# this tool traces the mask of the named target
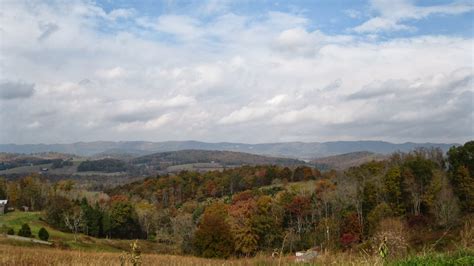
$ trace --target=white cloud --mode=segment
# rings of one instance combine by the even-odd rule
[[[132,17],[136,14],[136,11],[133,9],[114,9],[107,14],[106,18],[111,20],[115,20],[123,18],[124,19]]]
[[[148,18],[137,18],[137,24],[143,27],[152,29],[161,32],[171,34],[182,39],[191,39],[199,37],[203,33],[199,27],[199,21],[195,19],[186,16],[178,15],[161,15],[158,19]]]
[[[360,18],[362,15],[362,13],[360,11],[352,9],[347,9],[343,11],[345,14],[351,18],[356,19],[356,18]]]
[[[217,15],[203,19],[195,16],[165,14],[155,17],[143,17],[137,12],[127,16],[119,11],[107,13],[90,2],[71,4],[61,2],[50,5],[37,1],[34,11],[20,1],[4,3],[5,12],[0,14],[0,56],[4,81],[26,80],[25,84],[34,84],[34,94],[8,85],[8,97],[17,99],[0,101],[0,142],[71,142],[81,140],[108,139],[112,140],[141,139],[147,140],[196,139],[208,141],[264,142],[287,140],[314,141],[345,139],[382,139],[394,141],[462,141],[472,138],[473,107],[472,102],[472,37],[424,36],[377,41],[356,36],[331,34],[314,28],[310,19],[300,14],[271,12],[255,16],[229,13],[226,8],[210,12]],[[388,20],[360,32],[371,32],[377,29],[395,30],[406,25],[400,15],[389,16],[387,11],[377,11],[377,17]],[[114,32],[102,32],[97,29],[105,23],[112,27],[122,19],[131,24],[129,28]],[[440,12],[429,9],[420,13],[409,11],[410,17],[428,16]],[[59,28],[39,41],[39,37],[51,28],[48,23],[53,23]],[[36,125],[49,130],[39,130],[31,125]]]
[[[432,15],[455,15],[470,12],[474,10],[474,6],[472,3],[465,1],[460,1],[447,4],[426,6],[416,6],[414,1],[406,0],[371,0],[371,8],[376,14],[376,16],[371,18],[353,29],[355,32],[362,33],[395,32],[393,31],[413,31],[417,29],[412,26],[409,26],[403,23],[410,20],[419,20]]]
[[[123,68],[119,67],[113,67],[115,68],[105,69],[101,69],[97,71],[97,76],[98,76],[105,79],[115,79],[123,77],[125,74],[126,76],[126,72]]]
[[[387,18],[377,17],[370,19],[362,24],[354,28],[354,31],[360,33],[375,33],[389,31],[414,31],[415,29],[414,27],[406,26],[408,25],[401,24],[395,20]]]

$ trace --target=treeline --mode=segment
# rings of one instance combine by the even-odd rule
[[[162,152],[143,156],[132,160],[132,164],[146,164],[146,165],[158,167],[174,165],[198,163],[206,163],[215,162],[226,166],[233,165],[269,165],[292,166],[304,165],[306,163],[300,160],[287,158],[271,157],[253,154],[228,151],[204,150],[184,150],[180,151]]]
[[[127,163],[121,160],[116,159],[112,159],[106,158],[108,159],[92,160],[93,161],[88,160],[81,162],[78,166],[77,171],[80,172],[92,171],[103,172],[111,173],[114,172],[122,172],[127,171]]]
[[[61,168],[65,166],[72,166],[73,164],[74,163],[70,160],[58,159],[46,159],[34,157],[28,157],[24,158],[18,158],[10,161],[6,161],[0,162],[0,171],[24,166],[51,164],[52,169],[53,168]]]
[[[287,252],[318,247],[324,249],[358,249],[370,252],[376,249],[385,237],[392,254],[405,252],[409,249],[426,246],[443,248],[452,243],[446,240],[453,237],[445,233],[455,230],[458,238],[470,238],[468,233],[459,233],[462,222],[471,220],[474,209],[474,142],[469,142],[462,146],[451,148],[445,157],[438,149],[421,149],[408,154],[399,153],[384,161],[366,163],[343,172],[329,171],[322,173],[315,169],[304,166],[293,168],[274,166],[248,166],[206,173],[187,172],[150,178],[118,187],[106,192],[112,197],[96,200],[70,197],[74,185],[69,182],[50,183],[42,181],[37,177],[27,177],[18,181],[0,182],[0,198],[3,194],[16,206],[27,205],[36,210],[44,210],[44,219],[54,227],[75,233],[83,233],[98,237],[123,238],[144,238],[174,247],[176,252],[209,257],[248,256],[261,251],[271,252],[278,249]]]
[[[51,168],[55,169],[60,168],[62,168],[66,166],[72,166],[73,164],[72,160],[55,159],[53,159],[52,162]]]
[[[27,157],[25,158],[19,158],[9,161],[0,162],[0,171],[24,166],[37,165],[48,164],[52,163],[57,160],[53,159],[46,159],[34,157]]]

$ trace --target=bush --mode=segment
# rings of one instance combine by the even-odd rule
[[[386,245],[388,249],[388,255],[391,257],[403,257],[407,252],[409,247],[408,243],[407,230],[405,225],[400,219],[396,218],[387,218],[382,220],[381,220],[377,228],[377,230],[372,240],[373,245],[374,243],[373,251],[378,253],[378,248],[382,243],[385,238],[386,241]]]
[[[21,228],[18,232],[18,236],[29,237],[33,236],[32,235],[31,230],[28,224],[24,223],[26,224],[23,224]]]
[[[8,225],[3,224],[0,228],[0,234],[6,234],[10,235],[14,234],[14,232],[13,228],[6,226]]]
[[[38,233],[38,237],[42,240],[44,241],[48,241],[49,237],[49,234],[47,230],[43,227],[42,226]]]

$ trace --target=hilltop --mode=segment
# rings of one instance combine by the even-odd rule
[[[458,144],[448,143],[415,143],[409,142],[398,144],[382,141],[345,141],[323,142],[292,142],[270,143],[254,144],[223,142],[217,143],[213,143],[194,141],[172,141],[158,142],[136,141],[122,141],[118,142],[108,141],[97,141],[95,142],[80,142],[68,144],[0,144],[0,152],[21,153],[56,152],[73,154],[83,156],[91,156],[100,154],[105,155],[118,155],[139,156],[153,153],[186,150],[213,150],[243,152],[253,154],[304,159],[308,159],[335,155],[353,152],[366,151],[381,154],[388,154],[399,151],[404,152],[408,152],[414,149],[422,147],[427,148],[439,148],[446,152],[451,146],[458,146]]]

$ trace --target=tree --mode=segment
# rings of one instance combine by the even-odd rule
[[[393,212],[391,208],[384,202],[378,204],[368,215],[367,219],[368,223],[368,232],[369,234],[373,234],[381,220],[392,217],[393,216]]]
[[[123,238],[127,238],[129,239],[139,237],[141,233],[140,227],[137,214],[134,207],[130,202],[126,201],[120,201],[113,203],[109,211],[110,225],[110,234],[112,237]]]
[[[214,257],[221,258],[227,258],[233,253],[234,247],[234,242],[229,223],[228,222],[228,215],[226,206],[221,203],[215,203],[206,208],[194,236],[193,245],[197,255],[210,258]]]
[[[362,202],[362,206],[364,217],[365,218],[367,218],[368,214],[374,209],[378,202],[377,199],[378,197],[377,192],[377,188],[374,183],[370,182],[366,182],[363,188]]]
[[[452,183],[456,193],[459,198],[461,207],[463,211],[470,212],[474,212],[474,177],[470,175],[469,169],[464,165],[460,165],[455,172],[451,173],[451,177]]]
[[[253,230],[258,238],[258,245],[260,249],[269,248],[274,248],[279,247],[282,239],[281,221],[281,217],[278,213],[277,206],[274,205],[271,197],[267,196],[262,196],[257,199],[255,212],[250,218],[250,222]]]
[[[341,225],[340,232],[341,235],[340,240],[341,244],[346,248],[347,248],[354,244],[359,242],[361,240],[362,232],[362,228],[359,222],[359,220],[356,212],[353,212],[349,213],[345,216]]]
[[[55,195],[57,196],[52,196],[48,199],[48,203],[45,212],[45,219],[48,223],[56,228],[61,229],[67,229],[68,227],[66,226],[64,217],[66,213],[73,207],[69,199],[65,198],[66,197]]]
[[[6,180],[2,177],[0,177],[0,199],[4,199],[7,198],[7,184]]]
[[[74,235],[74,241],[77,242],[77,235],[80,231],[83,226],[84,218],[84,214],[82,210],[79,206],[75,206],[69,212],[65,213],[64,218],[65,224]]]
[[[28,224],[26,223],[24,224],[23,224],[21,228],[18,232],[18,236],[29,237],[33,236],[32,235],[31,230]]]
[[[43,227],[41,227],[38,233],[38,237],[42,240],[44,241],[48,241],[49,237],[49,234],[47,230]]]
[[[232,232],[234,236],[234,242],[236,251],[240,253],[245,255],[249,255],[255,252],[257,248],[258,240],[258,236],[252,226],[251,221],[252,216],[255,215],[256,209],[256,202],[253,195],[252,191],[246,191],[238,194],[233,197],[233,203],[229,209],[229,213],[231,218],[231,224]]]
[[[400,168],[399,166],[394,166],[389,168],[383,180],[384,186],[384,192],[386,200],[392,210],[396,213],[402,215],[404,212],[402,193],[402,188],[403,184],[402,179]]]
[[[278,176],[283,182],[283,180],[290,181],[292,177],[292,171],[287,167],[283,168],[279,173]]]
[[[405,189],[409,192],[412,206],[413,214],[417,216],[423,213],[422,207],[427,207],[426,201],[425,201],[427,194],[429,186],[433,178],[433,174],[434,164],[433,162],[424,158],[419,155],[417,155],[407,158],[403,166],[402,174],[405,185]]]
[[[292,181],[300,181],[314,179],[313,173],[311,168],[306,166],[300,166],[296,168],[294,172],[293,179]]]
[[[83,230],[85,234],[97,237],[101,236],[103,233],[102,217],[102,213],[98,205],[94,208],[91,207],[88,203],[86,199],[87,198],[82,198],[80,206],[83,213],[84,222],[83,223]]]
[[[311,201],[310,197],[304,196],[295,196],[291,202],[290,203],[286,205],[286,209],[290,212],[291,216],[296,218],[296,232],[299,234],[303,233],[302,232],[305,219],[310,213],[311,209]]]
[[[257,250],[259,237],[254,231],[250,222],[246,222],[243,226],[236,226],[233,231],[235,247],[235,250],[247,256],[254,253]]]
[[[443,226],[447,226],[453,224],[457,219],[459,215],[459,206],[457,196],[456,198],[454,194],[451,186],[448,181],[446,177],[443,177],[441,181],[441,188],[436,197],[433,206],[433,211],[439,225]]]
[[[9,203],[10,205],[15,206],[22,206],[19,204],[20,192],[18,186],[19,185],[15,182],[11,182],[7,183],[7,192]]]
[[[156,211],[154,206],[146,201],[142,201],[137,204],[136,205],[136,210],[138,217],[139,222],[143,232],[145,232],[147,238],[151,237],[150,233],[154,231],[155,224],[154,221],[156,217]]]
[[[19,180],[20,194],[19,200],[24,206],[29,206],[31,210],[38,210],[42,209],[46,201],[46,199],[42,184],[38,177],[34,176],[28,176]]]
[[[192,252],[192,240],[196,227],[194,223],[192,214],[188,213],[180,213],[171,219],[171,224],[173,233],[173,237],[179,245],[183,253],[188,254]]]

